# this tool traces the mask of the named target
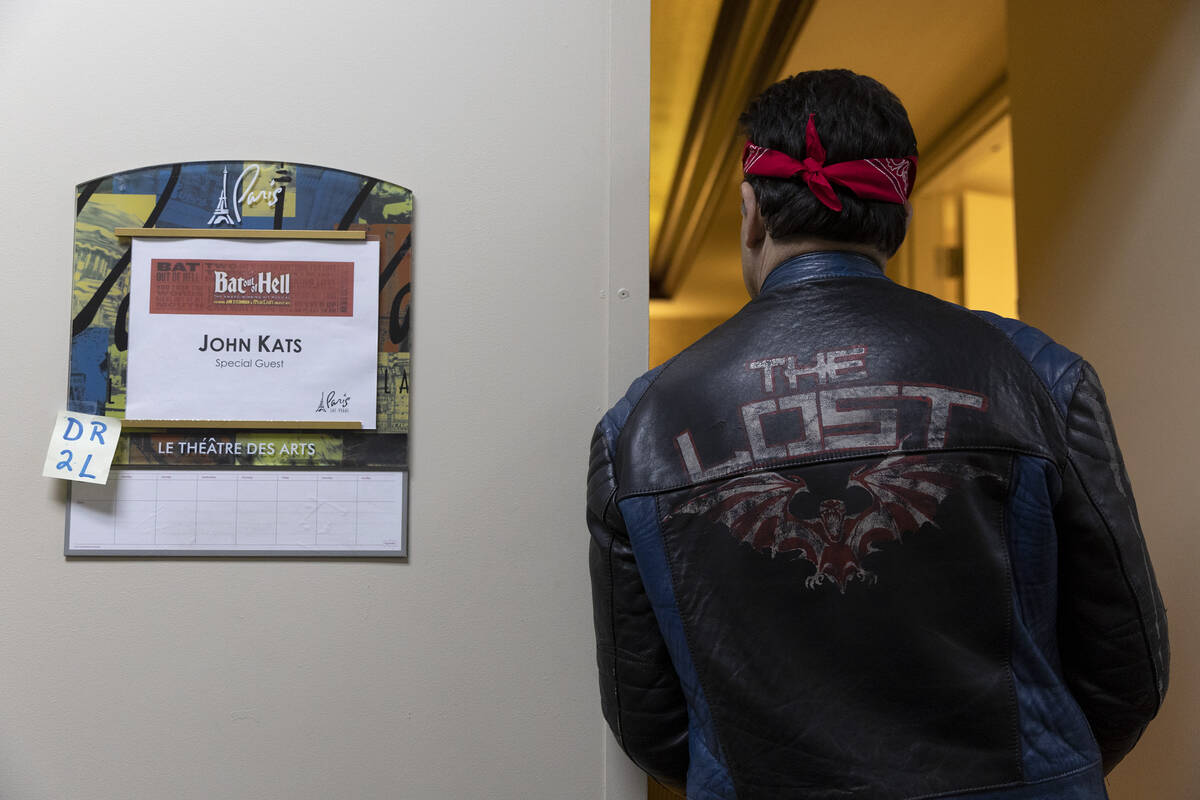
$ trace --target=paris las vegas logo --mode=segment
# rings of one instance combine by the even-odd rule
[[[260,181],[265,177],[259,164],[253,163],[246,166],[234,181],[231,188],[228,184],[228,167],[224,167],[220,194],[211,216],[207,224],[211,226],[226,224],[233,226],[241,225],[242,217],[242,208],[252,209],[263,208],[273,211],[284,199],[286,188],[293,180],[291,172],[283,164],[274,169],[274,176],[268,179],[265,184],[260,185]],[[232,195],[233,201],[228,200]]]

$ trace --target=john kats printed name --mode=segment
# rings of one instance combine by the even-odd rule
[[[202,352],[252,352],[253,337],[220,337],[207,334],[203,334],[203,341],[197,349]],[[277,352],[298,353],[302,352],[302,343],[300,338],[285,338],[275,337],[268,334],[257,335],[257,352]]]

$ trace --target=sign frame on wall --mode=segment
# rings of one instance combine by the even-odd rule
[[[131,170],[84,182],[77,187],[68,408],[72,411],[125,418],[130,334],[132,235],[201,241],[214,236],[228,241],[358,239],[377,243],[379,253],[374,427],[341,421],[246,419],[241,414],[214,414],[214,419],[125,420],[108,488],[89,487],[70,498],[65,555],[407,557],[407,500],[412,281],[412,194],[407,188],[368,177],[320,166],[261,161],[183,162]],[[155,502],[146,503],[146,473],[157,475]],[[378,495],[387,475],[399,482],[395,497]],[[215,486],[235,487],[234,494],[217,503]],[[352,475],[363,493],[346,494]],[[105,541],[108,514],[112,513],[112,539]],[[264,498],[272,490],[277,501],[269,509]],[[220,482],[233,476],[245,476],[243,483]],[[283,476],[268,490],[269,475]],[[182,509],[192,502],[192,523]]]

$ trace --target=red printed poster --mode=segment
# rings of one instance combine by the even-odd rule
[[[353,316],[354,298],[354,262],[213,260],[188,260],[159,258],[151,261],[150,314],[185,314],[311,316]]]
[[[375,428],[377,387],[379,242],[336,241],[185,239],[135,239],[132,250],[127,381],[127,416],[134,419],[167,420],[311,421],[360,422],[364,428]]]

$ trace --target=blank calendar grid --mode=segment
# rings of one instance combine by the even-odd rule
[[[73,490],[69,548],[129,549],[312,550],[403,549],[403,473],[383,472],[186,471],[115,470],[106,486],[79,483]]]

